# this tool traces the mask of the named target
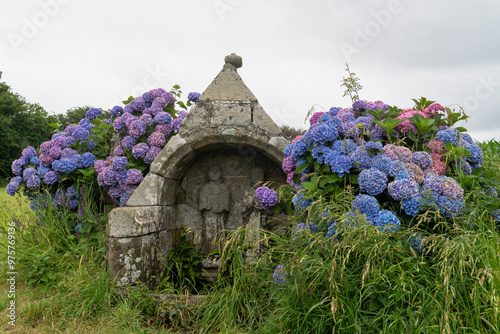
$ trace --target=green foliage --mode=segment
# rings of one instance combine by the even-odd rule
[[[178,291],[188,290],[186,291],[199,292],[203,286],[203,278],[200,272],[203,257],[196,247],[190,240],[184,228],[181,228],[179,241],[169,254],[167,260],[167,276],[164,280],[163,285],[170,286],[170,281]],[[160,291],[162,287],[160,284]]]
[[[359,82],[360,80],[356,75],[355,73],[350,71],[348,64],[346,62],[346,69],[345,69],[348,73],[349,74],[347,78],[344,77],[341,81],[342,82],[341,86],[345,87],[346,89],[344,92],[343,97],[349,95],[350,99],[351,97],[352,102],[359,100],[359,92],[362,88],[362,86]]]

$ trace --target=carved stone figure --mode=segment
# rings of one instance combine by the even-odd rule
[[[264,181],[265,175],[264,169],[259,167],[255,167],[251,169],[250,175],[251,185],[245,192],[243,202],[243,216],[245,220],[246,226],[245,238],[246,254],[248,261],[251,262],[253,258],[259,255],[260,249],[259,245],[260,235],[259,230],[265,223],[266,210],[262,206],[258,200],[256,199],[255,192],[256,185],[260,182]]]
[[[200,189],[199,198],[199,210],[201,211],[203,219],[203,236],[202,253],[207,255],[213,251],[217,250],[223,240],[223,232],[225,228],[225,222],[227,214],[230,209],[230,192],[228,187],[222,183],[222,173],[220,167],[213,165],[208,169],[208,177],[209,181]]]

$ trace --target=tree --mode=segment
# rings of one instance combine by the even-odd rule
[[[20,95],[11,91],[11,87],[4,82],[0,82],[0,132],[2,135],[2,143],[0,146],[0,177],[5,177],[12,176],[11,169],[12,161],[20,157],[23,149],[29,146],[38,147],[41,143],[50,139],[52,134],[49,124],[56,121],[56,116],[49,116],[47,112],[38,104],[29,103]],[[2,73],[0,71],[0,80]]]

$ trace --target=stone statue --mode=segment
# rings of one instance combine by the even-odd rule
[[[246,226],[245,238],[246,254],[248,261],[252,262],[254,257],[258,256],[260,251],[259,243],[260,237],[259,231],[261,226],[265,225],[266,211],[255,197],[255,189],[258,183],[264,181],[265,175],[264,169],[259,167],[255,167],[251,169],[250,175],[251,187],[245,190],[243,202],[243,216],[245,220]]]
[[[203,186],[200,190],[199,197],[199,210],[201,211],[203,219],[203,228],[202,253],[207,255],[218,249],[224,239],[223,232],[224,234],[226,216],[230,209],[230,192],[228,187],[222,183],[222,173],[220,167],[213,165],[208,170],[208,183]]]

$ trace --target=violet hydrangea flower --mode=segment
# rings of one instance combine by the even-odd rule
[[[265,187],[260,187],[256,189],[255,194],[256,197],[259,201],[264,209],[270,209],[277,204],[278,200],[278,197],[276,191],[275,191],[264,186]]]

